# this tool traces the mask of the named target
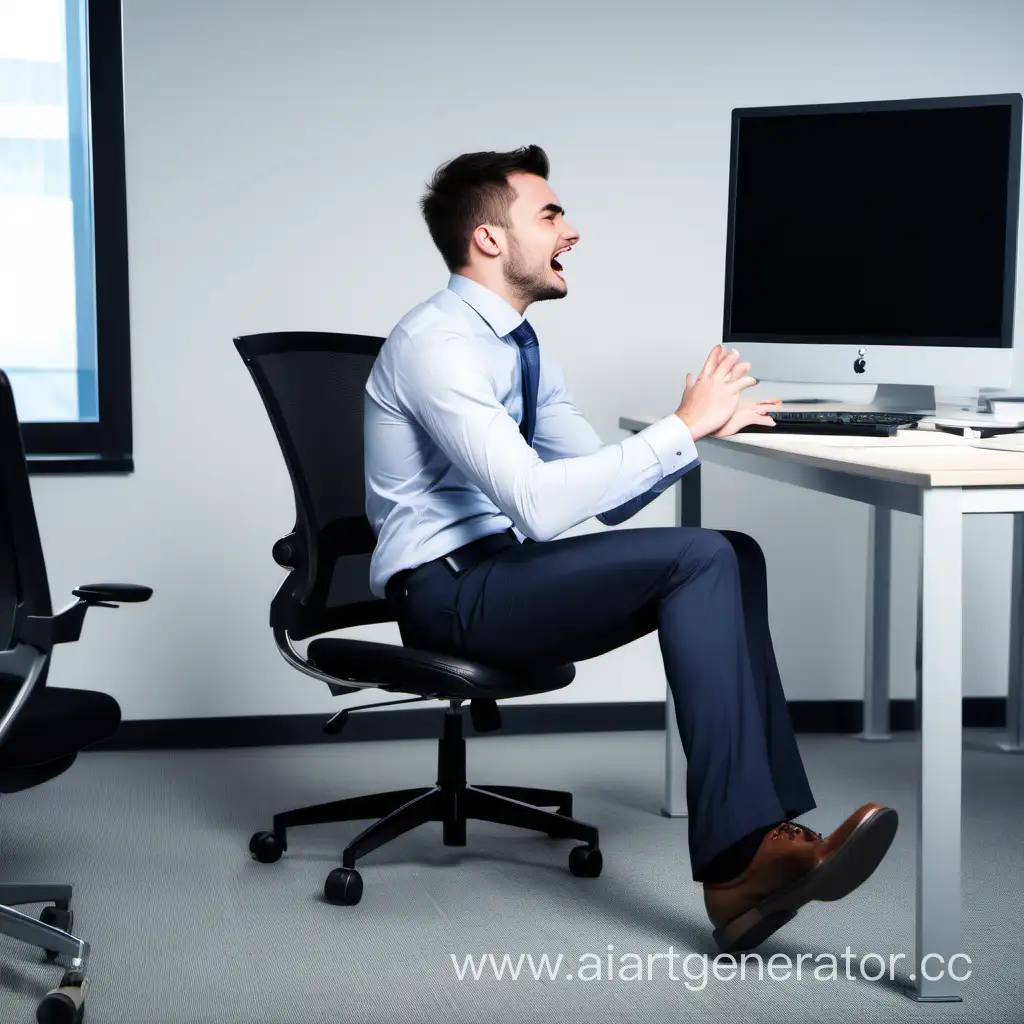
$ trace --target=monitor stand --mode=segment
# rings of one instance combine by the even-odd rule
[[[925,415],[936,415],[935,388],[927,385],[879,384],[871,401],[867,403],[855,403],[847,401],[835,401],[814,399],[801,401],[783,400],[783,407],[788,410],[867,412],[890,412],[919,413]]]

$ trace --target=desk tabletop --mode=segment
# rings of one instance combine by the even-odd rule
[[[1024,487],[1024,451],[1006,451],[976,447],[977,442],[944,432],[921,427],[909,430],[902,429],[893,437],[830,436],[759,432],[738,434],[726,439],[704,438],[698,442],[698,452],[703,460],[715,461],[715,449],[746,452],[768,458],[782,458],[818,468],[922,487],[986,487],[1001,486]],[[647,416],[623,416],[618,423],[623,430],[638,431],[663,417]]]

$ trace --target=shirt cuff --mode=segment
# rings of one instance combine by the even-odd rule
[[[679,416],[673,413],[638,432],[636,436],[644,439],[651,448],[659,462],[663,476],[669,476],[698,459],[696,445],[686,425]]]

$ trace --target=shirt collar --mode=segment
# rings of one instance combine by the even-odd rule
[[[452,274],[447,287],[461,298],[477,312],[499,338],[503,338],[521,324],[525,318],[509,304],[494,292],[482,285],[462,275]]]

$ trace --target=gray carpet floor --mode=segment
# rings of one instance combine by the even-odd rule
[[[801,821],[826,833],[864,801],[881,801],[900,811],[900,831],[886,860],[864,886],[837,904],[812,903],[759,949],[761,953],[854,955],[851,980],[841,959],[837,980],[817,980],[805,960],[802,977],[718,980],[691,953],[715,955],[700,888],[690,877],[686,820],[660,816],[662,736],[654,732],[474,737],[468,741],[470,781],[571,789],[577,817],[599,826],[605,867],[598,880],[571,876],[566,862],[573,843],[471,821],[467,848],[445,848],[436,823],[404,836],[359,862],[366,891],[356,907],[335,907],[323,901],[323,881],[360,823],[295,829],[283,860],[267,866],[249,858],[247,840],[280,810],[366,792],[431,784],[436,774],[436,743],[417,741],[203,751],[85,753],[67,774],[41,787],[4,798],[0,807],[0,880],[73,882],[77,933],[92,944],[86,1019],[91,1024],[337,1024],[519,1024],[523,1022],[884,1021],[1001,1022],[1021,1020],[1024,971],[1024,759],[983,749],[993,734],[969,730],[964,752],[963,951],[972,958],[963,1003],[919,1004],[903,995],[913,951],[918,737],[901,733],[889,744],[866,744],[841,736],[800,735],[800,743],[818,807]],[[36,1003],[61,975],[39,952],[0,935],[0,1024],[32,1022]],[[558,978],[458,979],[450,957],[490,953],[564,957]],[[895,981],[860,978],[857,959],[868,953],[900,954]],[[599,978],[565,977],[579,964],[602,964]],[[621,965],[645,964],[640,981]],[[609,952],[617,975],[607,980]]]

